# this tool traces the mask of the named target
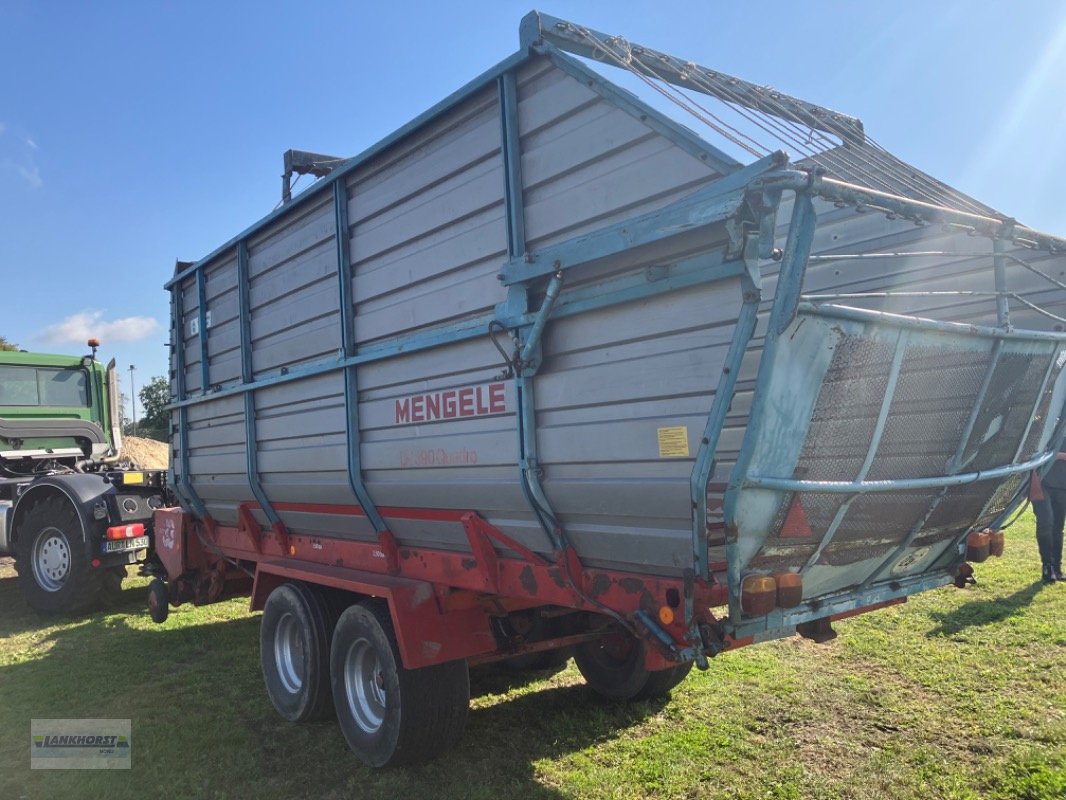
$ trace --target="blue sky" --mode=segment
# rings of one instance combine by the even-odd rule
[[[102,355],[117,358],[127,380],[129,363],[137,364],[137,384],[166,370],[168,298],[162,288],[177,259],[196,260],[272,209],[280,196],[281,153],[290,147],[340,155],[356,154],[517,49],[517,23],[534,2],[168,2],[0,2],[0,268],[4,289],[0,334],[30,350],[81,353],[90,333],[104,340]],[[1066,4],[1055,2],[996,3],[954,2],[669,2],[545,0],[540,10],[598,28],[860,117],[871,135],[902,158],[1033,227],[1066,235],[1066,205],[1060,185],[1066,173]]]

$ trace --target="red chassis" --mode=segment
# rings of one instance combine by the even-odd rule
[[[251,513],[258,505],[242,503],[237,527],[219,525],[209,518],[201,521],[177,508],[157,511],[155,548],[168,574],[170,603],[176,605],[189,600],[198,605],[251,592],[251,610],[261,610],[270,592],[284,582],[295,581],[387,600],[404,666],[413,669],[459,659],[483,661],[567,645],[590,638],[589,632],[530,643],[518,649],[495,636],[492,620],[526,609],[545,607],[598,614],[605,621],[618,617],[630,622],[641,611],[672,638],[678,651],[690,646],[684,639],[690,627],[684,612],[685,589],[692,593],[696,620],[714,627],[717,621],[709,609],[727,604],[728,590],[722,583],[586,568],[571,549],[553,562],[523,547],[472,511],[396,508],[380,508],[383,519],[453,523],[466,535],[470,553],[400,546],[387,530],[373,543],[292,534],[281,525],[264,531]],[[341,505],[275,504],[275,510],[362,517],[361,508]],[[670,648],[647,634],[646,668],[656,670],[671,666]],[[514,553],[518,557],[501,557],[495,545]],[[742,644],[725,638],[723,649]],[[638,624],[633,629],[648,634]]]

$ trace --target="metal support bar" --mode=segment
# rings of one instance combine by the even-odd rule
[[[1005,254],[1007,242],[1004,238],[996,237],[993,241],[993,259],[996,299],[998,325],[1006,330],[1011,329],[1007,283]]]
[[[795,170],[781,170],[765,176],[753,182],[753,188],[799,191],[806,191],[831,201],[853,206],[867,206],[890,212],[906,218],[927,222],[939,222],[963,225],[989,236],[1003,236],[1011,241],[1022,240],[1038,248],[1057,253],[1066,247],[1066,240],[1019,226],[1014,220],[992,217],[953,209],[860,186],[824,176]]]
[[[1048,341],[1066,343],[1066,332],[1026,330],[1022,332],[968,323],[962,323],[901,315],[893,313],[862,308],[824,303],[802,302],[797,309],[802,313],[811,313],[853,320],[868,324],[888,324],[892,326],[959,334],[988,338],[1037,342]]]
[[[189,474],[189,465],[188,408],[182,405],[178,410],[178,444],[180,452],[180,473],[174,489],[202,520],[208,517],[206,508],[193,488]],[[184,297],[182,285],[178,283],[171,288],[172,300],[173,335],[175,342],[175,377],[178,400],[184,400],[187,394],[185,364]]]
[[[1055,452],[1049,452],[1020,463],[970,473],[924,478],[855,482],[799,480],[756,475],[750,475],[740,481],[738,486],[762,488],[791,492],[812,492],[841,494],[878,492],[922,490],[947,486],[957,486],[987,480],[1002,478],[1041,467],[1055,456]]]
[[[531,328],[519,355],[521,362],[526,363],[530,361],[539,347],[543,331],[560,292],[564,274],[559,270],[552,277],[548,284],[542,305],[536,314]]]
[[[201,394],[207,395],[209,389],[210,382],[209,367],[208,332],[208,320],[206,306],[206,277],[204,269],[196,270],[196,286],[198,301],[198,335],[200,347],[201,363]]]
[[[508,230],[508,251],[511,258],[520,258],[524,254],[526,238],[525,227],[523,187],[518,109],[518,93],[516,76],[513,70],[501,75],[498,80],[498,89],[500,101],[502,148],[505,176],[505,192]]]
[[[348,201],[347,184],[341,180],[334,184],[335,231],[342,339],[341,346],[345,360],[354,355],[356,350],[354,320],[354,296],[351,271],[348,213]],[[379,534],[386,532],[388,528],[371,497],[362,476],[361,459],[361,441],[359,411],[357,369],[356,364],[349,364],[343,368],[345,405],[348,422],[346,429],[347,468],[349,485],[369,520]]]
[[[273,507],[262,486],[258,468],[258,446],[254,389],[244,392],[245,439],[246,455],[246,469],[249,486],[259,506],[272,527],[276,528],[282,524],[280,517]],[[249,257],[246,239],[237,243],[237,279],[240,334],[240,350],[242,370],[242,383],[247,384],[252,382],[254,378],[252,356]]]
[[[709,562],[707,536],[707,487],[714,469],[716,448],[732,402],[744,355],[756,326],[761,296],[758,256],[759,239],[750,235],[745,243],[744,259],[748,269],[741,276],[742,303],[710,411],[696,456],[690,481],[692,516],[693,549],[696,575],[705,579],[709,578]]]

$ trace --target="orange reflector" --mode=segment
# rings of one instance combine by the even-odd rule
[[[669,625],[673,623],[674,619],[674,611],[668,606],[664,606],[659,609],[658,615],[660,622],[665,625]]]
[[[983,531],[970,533],[967,537],[966,544],[966,560],[978,563],[985,561],[989,557],[990,549],[990,537],[989,532]]]
[[[803,594],[802,577],[797,573],[781,573],[774,576],[777,588],[776,605],[781,608],[795,608],[801,603]]]
[[[108,527],[106,531],[106,538],[110,540],[115,540],[139,537],[144,535],[144,526],[141,522],[129,525]]]
[[[296,550],[295,546],[290,545],[289,550],[289,554],[293,556],[296,554]]]
[[[781,537],[794,538],[806,538],[811,536],[812,532],[800,499],[800,494],[794,494],[779,534]]]
[[[1002,557],[1005,547],[1005,536],[1003,530],[991,530],[989,533],[989,555],[996,557]]]
[[[751,575],[743,579],[741,593],[741,607],[745,613],[753,615],[764,615],[773,610],[777,602],[777,585],[774,577],[761,575]]]

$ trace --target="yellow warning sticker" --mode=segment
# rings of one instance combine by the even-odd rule
[[[689,457],[688,434],[687,426],[657,428],[659,454],[660,458]]]

